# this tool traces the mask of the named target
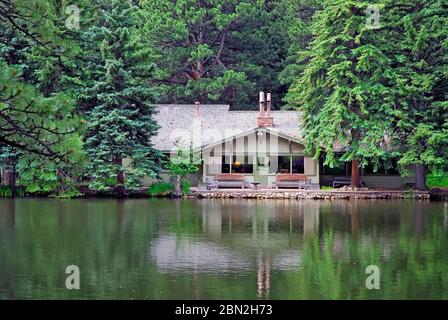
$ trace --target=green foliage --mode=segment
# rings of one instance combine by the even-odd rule
[[[73,42],[73,33],[64,26],[63,19],[68,0],[57,3],[50,1],[33,2],[20,0],[2,2],[0,13],[0,87],[0,145],[3,165],[8,170],[17,170],[20,174],[19,182],[30,190],[45,192],[64,190],[72,181],[74,173],[71,169],[82,167],[84,158],[81,139],[81,121],[75,113],[74,104],[69,85],[73,76],[72,70],[77,67],[75,58],[78,53],[78,45]],[[4,152],[9,148],[15,149],[15,156]],[[48,168],[41,172],[41,166]],[[63,180],[60,173],[65,172]]]
[[[435,172],[440,170],[447,164],[448,144],[448,96],[447,92],[448,80],[446,69],[448,58],[448,8],[441,1],[423,1],[424,5],[405,1],[391,1],[386,1],[385,11],[389,13],[384,18],[386,24],[393,25],[390,36],[395,39],[385,51],[394,63],[391,72],[392,97],[394,101],[393,120],[393,129],[391,145],[399,152],[401,157],[399,164],[404,167],[411,164],[425,165]]]
[[[138,186],[142,176],[157,176],[160,153],[150,144],[159,127],[154,120],[154,103],[176,103],[209,102],[230,103],[234,109],[255,108],[258,90],[271,91],[276,108],[289,85],[286,101],[288,106],[302,111],[307,152],[317,158],[324,152],[326,164],[332,166],[336,162],[335,148],[342,152],[341,161],[358,160],[363,167],[398,158],[402,173],[412,165],[423,165],[438,173],[448,164],[448,52],[448,9],[444,1],[379,0],[376,4],[380,10],[380,29],[369,28],[365,11],[372,1],[337,0],[333,1],[303,0],[180,0],[105,1],[95,0],[30,1],[18,0],[0,2],[0,156],[3,168],[20,173],[18,181],[29,191],[66,195],[77,194],[76,185],[81,177],[90,179],[92,189],[103,190],[122,184],[128,187]],[[81,29],[66,28],[66,7],[75,3],[81,10]],[[198,165],[186,162],[171,163],[172,174],[184,180],[188,174],[196,172]]]
[[[290,89],[289,102],[303,111],[303,118],[306,142],[306,151],[318,158],[323,150],[325,153],[325,164],[335,165],[335,145],[344,146],[342,161],[359,160],[363,166],[370,161],[376,161],[385,155],[382,145],[386,133],[390,131],[391,123],[387,115],[393,111],[390,99],[387,98],[391,91],[383,82],[387,80],[390,62],[377,45],[380,34],[366,26],[364,11],[370,3],[363,1],[338,1],[334,2],[326,2],[322,11],[317,12],[313,17],[312,28],[315,39],[310,43],[308,53],[309,61],[298,79]]]
[[[312,20],[314,13],[322,8],[322,2],[317,0],[288,0],[284,2],[286,6],[285,14],[285,18],[288,22],[286,27],[288,32],[289,40],[288,54],[285,60],[284,67],[278,77],[281,84],[286,85],[289,87],[298,80],[297,76],[301,74],[309,61],[309,56],[307,50],[308,47],[313,38],[312,25]],[[288,92],[285,97],[285,103],[294,100]],[[285,108],[291,107],[292,106],[287,104]]]
[[[186,150],[179,149],[176,154],[176,157],[171,157],[166,167],[170,172],[174,176],[178,176],[177,175],[181,177],[181,179],[185,178],[189,174],[195,173],[199,170],[200,160],[197,159],[191,147],[190,150],[184,151]]]
[[[81,108],[85,113],[87,120],[87,131],[85,141],[85,146],[90,162],[88,169],[88,175],[92,181],[90,187],[97,190],[103,190],[109,188],[105,182],[116,176],[118,185],[123,183],[128,187],[136,186],[140,183],[139,179],[144,176],[155,176],[158,170],[157,160],[159,153],[152,146],[151,139],[157,132],[158,126],[153,117],[155,111],[154,107],[150,102],[153,98],[153,90],[147,83],[153,71],[153,64],[148,60],[149,52],[148,47],[143,44],[137,31],[139,26],[136,17],[136,7],[127,2],[115,0],[106,3],[102,2],[96,6],[100,13],[99,20],[85,32],[85,38],[92,38],[96,41],[86,47],[86,56],[90,58],[83,75],[85,81],[91,85],[82,91]],[[128,164],[123,163],[127,159],[132,159],[132,163]],[[120,176],[127,178],[122,182]],[[97,44],[101,44],[98,51]]]
[[[149,187],[148,192],[148,194],[152,196],[165,196],[169,195],[174,191],[175,187],[172,183],[168,182],[156,182],[158,183],[154,183]],[[191,186],[191,182],[187,180],[183,180],[181,184],[181,188],[183,195],[188,195]]]
[[[285,69],[283,81],[292,83],[287,98],[288,104],[303,111],[306,145],[306,151],[318,158],[321,152],[325,152],[325,165],[335,165],[335,148],[343,152],[341,161],[358,160],[362,167],[369,163],[376,167],[382,161],[398,158],[402,173],[407,173],[406,168],[411,165],[424,165],[433,170],[440,170],[447,162],[448,113],[447,92],[448,80],[446,69],[448,58],[447,46],[448,8],[439,1],[424,1],[420,3],[405,1],[385,0],[377,3],[380,14],[380,28],[370,28],[367,20],[366,8],[371,5],[370,1],[356,1],[348,0],[326,1],[319,5],[311,1],[289,1],[291,7],[306,9],[299,16],[299,21],[291,25],[290,34],[299,36],[308,41],[307,48],[299,45],[291,48],[298,62]],[[311,29],[300,29],[300,23],[312,20]],[[318,10],[310,17],[313,11],[320,6]]]
[[[171,157],[168,162],[166,166],[175,180],[175,186],[174,195],[178,197],[182,195],[187,195],[191,186],[191,182],[186,179],[189,175],[195,173],[199,170],[199,166],[201,161],[198,157],[198,155],[193,152],[193,149],[190,145],[190,148],[186,150],[182,149],[178,149],[175,157]]]
[[[62,198],[71,198],[83,195],[77,190],[77,181],[76,177],[80,175],[81,170],[82,172],[83,159],[81,159],[77,162],[72,164],[70,168],[66,165],[62,163],[57,163],[34,156],[30,155],[23,155],[20,159],[17,165],[17,169],[20,173],[18,181],[18,184],[26,187],[26,191],[32,194],[34,193],[41,194],[49,194],[53,197]]]
[[[181,183],[181,187],[183,195],[188,195],[190,191],[191,185],[192,185],[191,181],[187,180],[186,180]]]
[[[155,183],[150,186],[148,191],[149,195],[154,196],[161,196],[168,195],[174,190],[174,186],[172,183],[166,182],[159,182]]]
[[[158,67],[152,82],[159,90],[158,102],[167,103],[192,103],[196,101],[203,103],[215,102],[228,103],[235,108],[245,108],[256,107],[257,90],[271,90],[278,103],[285,90],[277,81],[277,75],[282,70],[288,44],[284,16],[284,8],[281,1],[236,0],[199,1],[187,0],[180,1],[162,0],[142,0],[140,14],[144,26],[142,32],[144,41],[152,50],[153,59]]]
[[[21,74],[17,67],[9,66],[0,58],[0,102],[9,102],[1,104],[0,113],[0,124],[1,130],[0,143],[17,148],[21,150],[54,159],[68,158],[72,155],[78,156],[79,148],[81,144],[79,135],[75,132],[80,125],[80,119],[73,114],[73,103],[66,95],[57,94],[47,98],[32,86],[21,81]]]
[[[0,186],[0,197],[8,198],[13,197],[14,194],[13,187],[9,186]],[[15,192],[16,196],[22,197],[25,196],[25,190],[22,188],[19,187],[15,189]]]
[[[444,173],[434,173],[427,176],[426,183],[429,188],[448,188],[448,174]]]

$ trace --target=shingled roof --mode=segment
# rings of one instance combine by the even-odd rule
[[[157,149],[165,151],[172,150],[175,140],[173,137],[173,132],[181,130],[188,131],[191,137],[193,134],[193,123],[200,124],[202,134],[206,134],[207,129],[218,130],[222,135],[226,139],[230,132],[237,132],[241,133],[250,131],[257,128],[257,123],[258,111],[229,111],[229,105],[184,105],[175,104],[171,105],[156,105],[157,112],[155,118],[160,126],[157,136],[153,138],[152,142]],[[274,128],[270,129],[286,136],[289,136],[294,139],[301,139],[302,135],[302,129],[298,126],[300,113],[297,111],[272,111],[272,115],[274,119]]]

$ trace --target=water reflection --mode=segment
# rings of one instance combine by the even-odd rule
[[[41,199],[0,200],[0,299],[21,298],[140,298],[157,299],[164,298],[255,299],[293,299],[444,298],[448,298],[448,205],[442,202],[396,201],[306,201],[284,200],[279,201],[219,199],[191,201],[151,200],[80,200],[72,201]],[[83,288],[77,292],[67,292],[64,287],[65,266],[69,264],[77,264],[81,269]],[[382,276],[381,290],[366,290],[365,285],[365,267],[371,264],[379,265]]]

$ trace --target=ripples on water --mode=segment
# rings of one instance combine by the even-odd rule
[[[448,204],[443,202],[397,201],[354,201],[240,200],[196,200],[174,201],[162,199],[117,201],[105,200],[0,199],[0,299],[34,298],[169,299],[177,298],[186,299],[385,299],[448,299]],[[81,271],[81,289],[69,291],[65,287],[65,267],[70,264],[78,265]],[[367,265],[377,265],[381,272],[381,289],[368,291],[365,286]]]

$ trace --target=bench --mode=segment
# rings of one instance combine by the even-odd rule
[[[276,182],[274,182],[274,186],[276,189],[283,188],[290,188],[307,189],[311,184],[311,179],[308,179],[306,175],[300,174],[278,174],[276,177]]]
[[[239,188],[244,189],[249,186],[247,182],[245,182],[245,176],[241,174],[220,174],[215,176],[214,180],[208,183],[207,188],[209,190],[213,189],[226,188]]]
[[[332,184],[333,188],[340,187],[347,185],[350,186],[351,184],[351,177],[335,177]],[[365,181],[364,183],[361,179],[360,183],[361,187],[364,187],[365,185]]]

